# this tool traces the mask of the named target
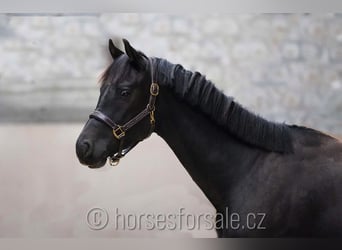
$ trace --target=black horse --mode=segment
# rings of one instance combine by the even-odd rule
[[[230,97],[226,96],[200,73],[188,71],[178,64],[173,64],[164,59],[147,57],[141,52],[135,49],[124,39],[125,54],[109,40],[109,49],[114,61],[103,75],[99,99],[95,111],[85,125],[76,143],[76,152],[81,163],[92,168],[102,167],[109,155],[111,164],[117,164],[120,158],[139,142],[155,132],[166,141],[193,179],[202,190],[217,210],[216,223],[218,237],[333,237],[342,236],[342,144],[336,139],[313,129],[292,125],[270,122],[248,111]]]

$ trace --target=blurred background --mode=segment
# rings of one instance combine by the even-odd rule
[[[75,141],[90,113],[95,107],[98,95],[98,78],[111,61],[107,48],[108,38],[115,38],[119,47],[123,45],[118,37],[127,38],[133,46],[150,56],[163,57],[174,63],[181,63],[185,68],[203,73],[228,95],[232,96],[244,106],[270,120],[309,126],[338,137],[342,136],[342,14],[264,14],[248,15],[198,14],[190,15],[152,14],[115,14],[49,15],[1,14],[0,19],[0,232],[0,237],[141,237],[145,236],[178,237],[215,237],[215,231],[209,230],[116,230],[109,224],[107,228],[97,231],[90,230],[86,222],[87,211],[95,206],[114,211],[117,207],[124,213],[152,212],[157,213],[176,213],[182,206],[188,214],[215,213],[214,209],[186,172],[163,140],[155,135],[137,147],[115,168],[106,167],[99,170],[91,170],[79,164],[75,154]]]

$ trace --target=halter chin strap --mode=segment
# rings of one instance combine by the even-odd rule
[[[155,110],[155,103],[156,99],[159,94],[159,85],[154,82],[154,74],[153,69],[152,60],[153,59],[149,58],[151,74],[151,78],[152,82],[150,86],[150,94],[149,101],[145,109],[143,110],[123,125],[119,125],[113,121],[106,115],[100,111],[96,110],[91,114],[90,114],[89,118],[93,118],[104,123],[112,128],[113,134],[116,139],[119,140],[119,148],[118,152],[113,155],[114,156],[109,157],[109,162],[111,166],[115,166],[119,164],[120,159],[123,157],[141,141],[139,141],[132,145],[127,148],[123,148],[123,142],[127,131],[142,120],[144,118],[149,115],[150,119],[150,130],[148,134],[145,138],[149,137],[153,133],[155,126],[155,118],[154,114]]]

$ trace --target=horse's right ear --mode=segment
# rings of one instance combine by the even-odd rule
[[[109,50],[113,59],[115,59],[121,55],[124,54],[121,50],[116,47],[111,39],[109,39]]]

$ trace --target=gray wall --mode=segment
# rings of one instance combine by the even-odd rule
[[[163,57],[193,70],[197,70],[203,73],[228,95],[234,96],[241,104],[269,119],[284,122],[302,124],[336,134],[342,134],[342,16],[331,14],[312,15],[282,14],[252,15],[208,15],[204,14],[190,15],[140,14],[95,14],[97,15],[46,16],[0,15],[0,122],[84,121],[96,103],[98,92],[97,78],[110,62],[107,51],[107,39],[116,36],[128,38],[134,46],[151,56]]]

